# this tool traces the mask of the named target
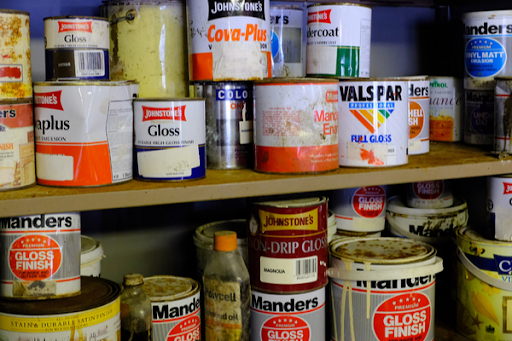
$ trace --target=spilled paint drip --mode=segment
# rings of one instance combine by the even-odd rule
[[[373,150],[367,151],[369,150],[363,149],[361,147],[361,151],[360,155],[363,161],[365,161],[367,160],[369,165],[383,166],[385,163],[379,159],[375,157],[374,152]]]

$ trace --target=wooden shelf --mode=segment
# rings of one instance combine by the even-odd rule
[[[312,175],[291,175],[263,174],[248,170],[219,171],[209,170],[205,179],[183,182],[145,182],[133,180],[119,185],[91,188],[63,188],[36,186],[21,190],[0,192],[0,217],[72,211],[81,211],[114,208],[144,206],[268,195],[317,191],[383,184],[392,184],[441,179],[463,178],[512,173],[512,159],[501,160],[478,147],[461,144],[431,143],[431,152],[423,155],[411,156],[407,165],[389,168],[342,168],[328,173]]]

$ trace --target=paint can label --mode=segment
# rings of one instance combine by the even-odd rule
[[[511,212],[512,204],[512,178],[504,177],[489,177],[487,180],[487,209],[489,216],[488,227],[493,233],[495,239],[506,241],[512,241],[512,229],[510,228],[512,221],[512,216]]]
[[[409,125],[410,131],[408,145],[408,150],[410,155],[414,155],[427,153],[429,150],[429,130],[430,126],[429,119],[429,82],[427,78],[421,79],[417,79],[413,78],[409,80]]]
[[[343,77],[358,77],[365,78],[369,77],[370,61],[371,21],[371,8],[363,6],[331,4],[333,5],[314,5],[308,6],[307,27],[307,44],[306,71],[307,75]]]
[[[462,140],[462,105],[463,94],[462,81],[459,79],[447,77],[430,78],[430,105],[429,109],[430,129],[430,140],[437,141],[442,141],[453,142]]]
[[[271,43],[272,65],[272,77],[304,77],[303,56],[302,40],[303,13],[302,9],[288,8],[278,7],[271,7]]]
[[[75,48],[95,48],[108,50],[110,46],[109,25],[108,20],[101,20],[93,18],[48,18],[44,20],[45,32],[45,49]]]
[[[494,90],[471,90],[465,89],[465,115],[464,142],[466,143],[478,145],[492,145],[494,140]]]
[[[449,207],[453,205],[453,198],[451,182],[443,180],[436,180],[434,181],[429,181],[409,183],[406,188],[406,197],[408,206],[414,208],[438,208]]]

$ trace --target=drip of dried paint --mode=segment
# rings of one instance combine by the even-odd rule
[[[375,157],[373,149],[368,151],[369,150],[363,149],[361,147],[361,151],[360,155],[363,161],[364,161],[368,160],[368,164],[371,165],[381,166],[385,165],[385,163],[379,159]]]

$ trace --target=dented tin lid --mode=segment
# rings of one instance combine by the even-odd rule
[[[188,296],[195,292],[199,286],[197,282],[190,278],[171,276],[152,276],[150,277],[144,277],[143,289],[145,293],[150,299],[152,302],[171,301]]]
[[[322,204],[328,201],[328,198],[324,197],[313,197],[311,198],[303,198],[293,199],[287,200],[275,201],[255,202],[254,205],[268,206],[272,207],[281,208],[291,208],[302,207],[317,206]]]

